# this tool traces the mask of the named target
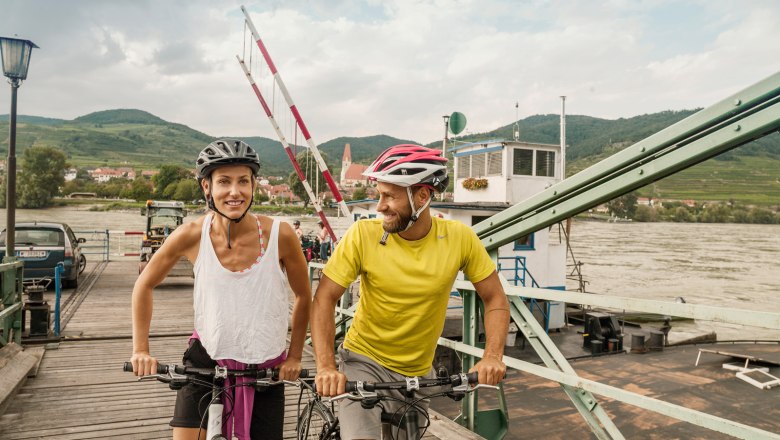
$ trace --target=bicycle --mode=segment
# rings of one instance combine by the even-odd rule
[[[314,395],[299,416],[296,429],[298,439],[340,440],[340,425],[333,411],[333,404],[340,400],[347,399],[361,401],[362,408],[371,409],[378,405],[382,408],[381,422],[395,428],[395,435],[391,429],[391,439],[397,439],[402,429],[407,433],[407,439],[421,439],[431,424],[427,411],[417,404],[423,400],[441,396],[446,396],[457,401],[462,399],[468,393],[473,392],[480,388],[498,389],[497,386],[477,384],[477,373],[447,375],[446,370],[440,369],[435,379],[409,377],[404,381],[384,382],[346,381],[346,393],[330,398],[323,398],[316,393],[315,385],[301,379],[303,393],[305,387]],[[403,403],[400,409],[392,413],[386,412],[380,403],[393,400]],[[376,393],[383,390],[400,390],[411,400],[404,400],[388,395]],[[446,387],[443,391],[415,397],[416,392],[421,394],[419,389],[429,387]],[[420,414],[427,421],[421,429],[419,423]],[[331,404],[329,408],[325,403]]]
[[[172,364],[158,364],[157,374],[139,377],[138,381],[155,380],[168,384],[172,390],[177,390],[188,384],[194,384],[207,387],[212,389],[211,400],[204,414],[200,426],[207,418],[206,438],[210,440],[227,440],[222,434],[223,395],[231,388],[239,386],[251,386],[257,389],[284,384],[296,386],[300,386],[301,381],[278,381],[278,369],[263,369],[251,368],[244,370],[236,370],[218,366],[214,368],[203,368]],[[131,362],[125,362],[122,369],[127,372],[134,372]],[[307,378],[314,373],[302,368],[300,378]],[[224,387],[224,381],[232,377],[234,384],[229,387]],[[235,379],[241,377],[248,379],[240,384],[236,384]],[[199,438],[202,428],[198,432]]]

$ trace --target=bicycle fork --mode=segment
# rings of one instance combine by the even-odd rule
[[[222,395],[222,385],[224,381],[224,378],[219,377],[220,369],[221,368],[217,367],[217,375],[214,380],[214,385],[212,388],[212,398],[208,410],[208,417],[206,439],[211,440],[226,440],[222,433],[223,415],[223,410],[224,406],[221,395]]]

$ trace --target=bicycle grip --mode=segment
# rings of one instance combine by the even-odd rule
[[[168,366],[163,364],[158,363],[157,368],[157,374],[167,374],[168,372]],[[128,372],[133,372],[133,367],[131,362],[124,362],[123,367],[123,371]]]
[[[468,383],[473,385],[478,383],[478,372],[474,371],[466,374],[466,376]],[[460,375],[451,376],[451,381],[453,386],[458,386],[462,384]]]

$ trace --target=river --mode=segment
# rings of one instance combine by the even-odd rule
[[[571,243],[575,257],[583,263],[582,270],[587,282],[587,291],[593,293],[669,301],[681,296],[689,303],[780,313],[780,276],[777,259],[780,254],[780,225],[705,224],[685,223],[607,223],[575,220],[571,235]],[[68,207],[39,210],[17,210],[17,222],[37,220],[67,222],[75,231],[104,230],[142,231],[145,225],[145,217],[138,212],[113,211],[94,212],[85,207]],[[672,333],[677,339],[707,331],[717,331],[719,339],[780,338],[780,330],[752,329],[747,331],[739,326],[699,322],[676,324]],[[317,232],[316,217],[300,217],[305,232]],[[334,220],[334,228],[340,236],[348,224],[345,218]],[[5,227],[5,210],[0,210],[0,224]],[[279,217],[291,223],[292,217]],[[196,216],[188,216],[186,220],[191,221]],[[576,289],[573,282],[567,288]]]

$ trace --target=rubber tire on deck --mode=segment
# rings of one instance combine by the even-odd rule
[[[297,440],[316,439],[338,439],[337,432],[332,433],[327,437],[321,437],[321,435],[328,431],[336,423],[336,419],[328,408],[322,403],[318,401],[311,401],[304,407],[299,416],[297,424]],[[306,435],[308,427],[308,436]]]

